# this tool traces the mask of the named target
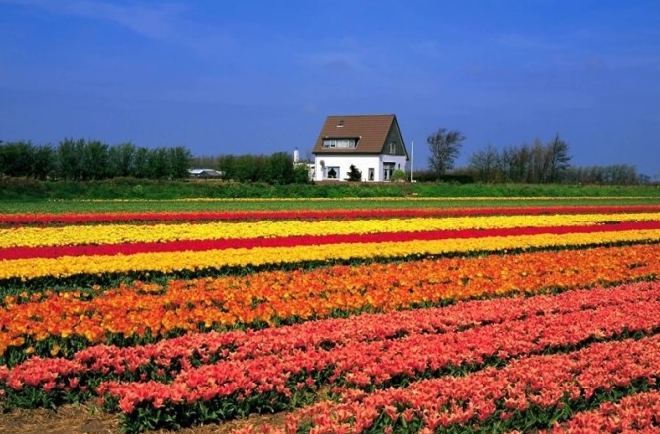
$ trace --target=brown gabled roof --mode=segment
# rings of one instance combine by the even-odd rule
[[[392,113],[385,115],[357,115],[341,116],[335,115],[327,117],[320,134],[313,149],[313,153],[323,153],[340,154],[351,153],[362,154],[381,153],[391,127],[396,118]],[[352,149],[322,148],[323,139],[329,138],[358,138],[359,140],[356,148]]]

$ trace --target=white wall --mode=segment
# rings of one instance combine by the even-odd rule
[[[406,156],[388,155],[382,155],[381,158],[380,168],[381,174],[380,173],[381,180],[384,176],[383,169],[383,163],[395,163],[394,170],[401,170],[405,172],[408,170]]]
[[[383,180],[383,162],[395,162],[395,170],[400,166],[400,170],[406,170],[406,156],[382,155],[325,155],[315,155],[315,173],[314,180],[319,181],[326,180],[325,175],[328,167],[339,167],[339,175],[337,180],[346,180],[351,165],[355,165],[362,174],[362,181],[367,182],[368,176],[368,168],[374,168],[374,182],[378,182]],[[325,172],[321,164],[322,160],[326,169]]]

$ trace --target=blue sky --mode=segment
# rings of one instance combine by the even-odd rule
[[[298,146],[303,154],[311,148],[326,114],[396,113],[406,142],[415,141],[415,167],[426,166],[426,136],[439,127],[461,130],[467,137],[459,163],[464,163],[471,152],[490,144],[500,147],[550,139],[558,131],[570,144],[574,164],[634,164],[644,173],[660,177],[660,1],[548,1],[320,1],[204,1],[0,0],[0,139],[55,143],[64,137],[96,138],[112,143],[128,141],[147,146],[184,144],[198,154],[287,152]]]

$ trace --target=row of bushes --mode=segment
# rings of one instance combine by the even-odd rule
[[[191,159],[191,164],[196,167],[210,168],[220,171],[224,179],[242,182],[259,182],[273,184],[309,183],[308,169],[306,165],[294,165],[291,154],[283,152],[277,152],[270,155],[224,155],[213,157],[196,157]]]
[[[21,178],[0,178],[0,198],[7,200],[80,199],[169,199],[202,197],[215,198],[331,198],[354,197],[457,197],[552,196],[556,197],[569,196],[660,196],[660,188],[652,186],[601,186],[518,184],[491,184],[447,182],[443,183],[381,183],[377,184],[363,183],[301,184],[274,185],[263,183],[242,183],[225,181],[159,180],[124,178],[80,182],[76,181],[44,181]]]
[[[243,182],[260,182],[275,184],[309,183],[306,165],[294,166],[292,158],[289,154],[281,152],[270,155],[226,155],[210,158],[201,157],[193,158],[190,150],[183,146],[151,148],[141,147],[128,143],[109,145],[96,140],[72,139],[65,139],[56,146],[46,145],[37,145],[24,141],[0,143],[0,176],[21,177],[44,180],[89,181],[125,177],[144,179],[183,179],[189,176],[188,170],[191,166],[217,169],[223,173],[223,178]]]
[[[565,169],[562,174],[562,179],[554,184],[571,184],[610,185],[630,185],[653,184],[648,176],[638,173],[634,166],[626,165],[609,165],[607,166],[572,166]],[[499,172],[493,171],[485,175],[469,167],[457,170],[450,174],[438,175],[432,171],[419,171],[414,173],[414,179],[419,182],[443,182],[464,184],[477,183],[508,183],[513,182]]]
[[[43,180],[54,179],[81,181],[105,179],[117,177],[128,177],[158,179],[177,179],[187,177],[191,152],[183,146],[153,148],[139,147],[129,143],[110,145],[97,141],[65,139],[56,146],[46,145],[35,145],[30,142],[20,141],[0,144],[0,175],[16,177],[25,177]]]

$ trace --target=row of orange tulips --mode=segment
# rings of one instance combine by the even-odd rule
[[[660,245],[652,244],[556,252],[541,252],[468,258],[453,258],[355,266],[336,266],[304,271],[271,271],[240,277],[236,276],[187,280],[170,280],[166,287],[154,284],[135,284],[102,292],[92,299],[81,297],[79,292],[47,293],[31,302],[21,302],[15,297],[5,297],[5,309],[0,310],[0,355],[12,347],[26,353],[56,354],[66,350],[59,341],[47,341],[51,337],[80,340],[85,344],[103,342],[113,336],[120,342],[163,337],[174,331],[188,331],[233,327],[239,324],[273,323],[330,316],[338,311],[349,312],[370,309],[389,311],[413,306],[438,304],[444,301],[505,294],[514,291],[534,292],[546,288],[586,286],[601,282],[625,281],[656,275],[660,270]]]

